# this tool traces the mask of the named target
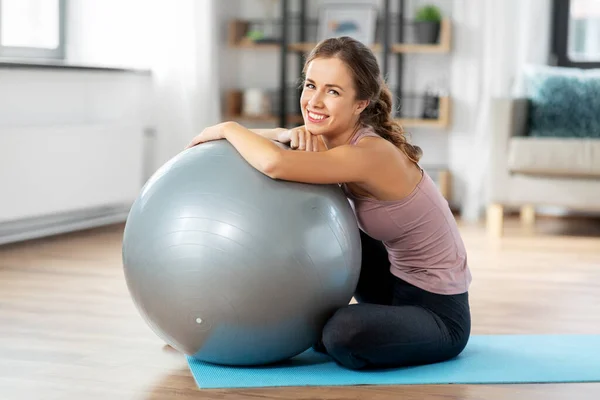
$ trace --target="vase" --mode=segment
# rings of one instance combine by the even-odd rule
[[[440,31],[440,22],[419,21],[414,23],[414,30],[415,36],[417,43],[424,44],[434,44],[438,42],[439,33]]]

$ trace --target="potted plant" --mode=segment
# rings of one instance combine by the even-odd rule
[[[440,9],[434,5],[425,5],[416,10],[414,24],[415,36],[418,43],[432,44],[438,42],[439,35],[442,16]]]

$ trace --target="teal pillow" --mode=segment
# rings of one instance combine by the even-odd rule
[[[600,69],[592,69],[586,70],[573,68],[546,66],[529,66],[526,70],[524,76],[524,83],[525,95],[529,100],[529,135],[540,137],[600,138]]]

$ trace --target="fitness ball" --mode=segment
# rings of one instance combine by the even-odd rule
[[[272,179],[256,170],[225,139],[201,144],[180,153],[163,165],[146,183],[131,208],[125,225],[122,252],[125,280],[134,303],[144,320],[160,338],[181,352],[202,361],[228,365],[258,365],[283,361],[308,349],[317,341],[326,322],[338,308],[346,306],[353,296],[360,272],[361,254],[360,235],[352,208],[338,185],[309,184]]]

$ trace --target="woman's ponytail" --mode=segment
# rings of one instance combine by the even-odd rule
[[[361,120],[364,124],[372,126],[376,133],[385,139],[391,142],[404,152],[411,161],[417,164],[422,156],[422,150],[419,146],[413,145],[409,143],[401,126],[393,119],[391,114],[392,110],[392,99],[390,91],[385,83],[381,83],[381,91],[378,97],[371,102],[361,115]]]

